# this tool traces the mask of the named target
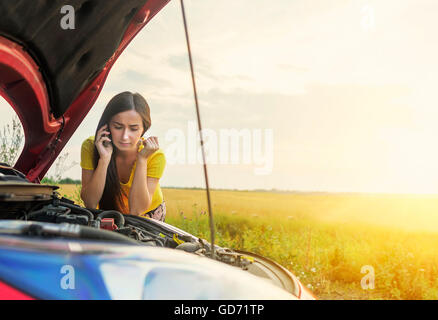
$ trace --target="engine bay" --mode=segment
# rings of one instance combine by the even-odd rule
[[[42,242],[32,240],[52,240],[63,239],[101,243],[106,242],[119,245],[158,247],[180,250],[228,264],[265,279],[297,296],[299,289],[290,273],[283,267],[270,259],[248,252],[235,250],[215,245],[214,255],[212,255],[211,244],[207,241],[166,223],[149,218],[126,214],[113,210],[102,210],[85,208],[76,204],[71,200],[61,196],[57,191],[58,186],[30,183],[21,172],[13,168],[0,163],[0,240],[18,244],[17,240],[28,242]],[[16,240],[11,241],[5,238]]]
[[[36,184],[28,182],[16,172],[11,175],[0,174],[0,221],[14,221],[23,223],[0,223],[0,235],[4,234],[30,237],[47,238],[62,238],[116,242],[125,244],[161,247],[176,249],[211,258],[211,248],[210,243],[165,223],[151,219],[122,213],[114,210],[108,210],[90,209],[79,206],[72,201],[59,195],[57,186]],[[246,270],[251,261],[240,254],[230,249],[215,246],[215,255],[214,259]]]

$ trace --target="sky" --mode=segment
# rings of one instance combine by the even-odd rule
[[[214,188],[245,189],[270,189],[308,191],[405,193],[438,193],[438,150],[436,146],[438,110],[437,105],[438,43],[436,39],[438,3],[434,0],[330,0],[242,0],[236,1],[184,0],[186,10],[202,121],[206,142],[210,186]],[[105,105],[113,95],[126,90],[142,93],[151,107],[152,127],[148,135],[156,135],[168,161],[164,174],[160,181],[161,186],[204,187],[203,168],[199,161],[200,153],[196,138],[196,117],[187,50],[179,1],[173,0],[149,22],[123,53],[112,69],[98,100],[64,149],[69,155],[69,161],[79,163],[81,143],[94,132]],[[77,163],[63,175],[80,180],[82,168]],[[2,114],[13,113],[3,100],[0,104]],[[4,116],[0,125],[4,125],[10,118]]]

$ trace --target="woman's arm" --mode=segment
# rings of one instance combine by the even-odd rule
[[[106,180],[107,169],[110,161],[100,158],[96,170],[90,170],[82,169],[82,184],[81,197],[86,207],[95,209],[97,206],[103,194],[105,184]]]
[[[139,151],[137,155],[137,162],[133,180],[129,196],[129,200],[130,214],[139,215],[147,211],[152,202],[152,198],[159,180],[158,178],[147,177],[147,169],[148,157],[159,149],[158,139],[155,137],[150,137],[145,140],[141,140],[140,143],[144,145],[144,148]]]
[[[138,157],[136,167],[132,184],[129,196],[129,202],[130,214],[139,215],[146,212],[150,206],[152,202],[152,198],[158,183],[159,179],[157,178],[147,177],[147,159],[142,158]]]
[[[92,170],[82,169],[82,184],[81,197],[86,207],[95,209],[102,197],[106,180],[107,171],[113,150],[111,139],[109,138],[110,132],[107,124],[104,124],[97,132],[94,144],[99,154],[99,158],[96,169]],[[93,153],[88,152],[88,157],[92,157]]]

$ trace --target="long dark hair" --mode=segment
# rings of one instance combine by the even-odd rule
[[[109,132],[109,123],[113,116],[121,112],[132,110],[138,112],[142,119],[144,131],[143,130],[142,136],[151,127],[150,109],[144,97],[137,93],[132,93],[128,91],[117,94],[109,101],[99,121],[95,134],[95,139],[99,129],[107,123]],[[110,210],[119,210],[125,213],[127,209],[122,201],[123,193],[120,184],[120,180],[118,176],[115,156],[116,152],[116,147],[113,143],[113,150],[110,162],[107,170],[105,186],[102,196],[99,202],[99,209]],[[93,158],[94,168],[97,168],[97,166],[100,156],[95,145]]]

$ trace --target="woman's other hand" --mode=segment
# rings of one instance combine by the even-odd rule
[[[95,145],[97,149],[100,156],[100,158],[105,160],[110,161],[113,150],[113,146],[111,142],[111,139],[109,138],[110,134],[107,123],[105,125],[100,128],[97,133],[97,135],[95,138]]]
[[[142,158],[146,159],[155,152],[159,149],[158,137],[149,137],[145,140],[143,137],[139,142],[139,149],[138,156]],[[143,148],[140,146],[143,145]]]

